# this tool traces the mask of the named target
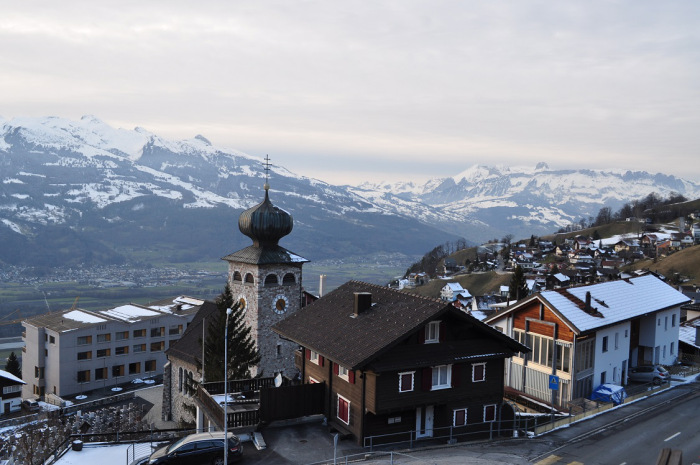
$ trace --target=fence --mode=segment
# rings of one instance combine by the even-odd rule
[[[376,446],[386,446],[407,445],[411,450],[419,442],[425,442],[433,440],[445,440],[449,443],[453,443],[470,439],[489,439],[506,434],[510,436],[514,430],[518,429],[518,420],[485,422],[456,427],[455,426],[435,428],[431,429],[432,433],[429,437],[418,437],[416,429],[402,432],[370,436],[365,437],[363,446],[373,452]]]

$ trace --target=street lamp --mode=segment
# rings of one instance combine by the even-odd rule
[[[224,366],[224,434],[224,465],[228,465],[228,441],[227,420],[228,388],[227,377],[227,357],[228,349],[227,351],[228,339],[228,324],[229,318],[232,312],[232,308],[227,308],[226,311],[225,335]]]

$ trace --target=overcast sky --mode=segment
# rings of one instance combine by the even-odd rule
[[[0,16],[0,116],[54,116],[76,118],[89,113],[117,127],[142,127],[169,138],[186,139],[202,133],[216,145],[262,157],[268,153],[273,161],[299,174],[335,183],[358,183],[364,180],[424,180],[429,177],[454,175],[474,164],[534,165],[544,160],[553,168],[632,169],[673,174],[700,183],[700,1],[428,1],[208,1],[14,1],[3,6]]]

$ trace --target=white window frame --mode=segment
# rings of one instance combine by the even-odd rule
[[[432,369],[431,390],[439,390],[444,389],[451,388],[451,378],[452,364],[445,365],[433,366]],[[440,383],[441,373],[445,369],[445,378],[446,378],[444,383]],[[437,385],[436,382],[436,369],[438,374],[437,375]]]
[[[425,326],[425,343],[438,343],[440,336],[440,321],[432,321]]]
[[[309,361],[314,364],[319,365],[319,353],[316,352],[312,350],[310,350],[310,356]]]
[[[456,427],[467,426],[468,422],[468,409],[466,408],[459,408],[453,410],[453,426]],[[457,413],[463,411],[464,413],[464,423],[462,424],[457,424],[456,419]]]
[[[406,392],[410,392],[414,391],[415,387],[415,371],[408,372],[402,372],[398,373],[398,388],[400,393]],[[403,386],[403,375],[411,375],[411,382],[410,387]]]
[[[338,365],[338,376],[342,379],[349,382],[349,378],[348,369],[342,365]]]
[[[320,381],[313,377],[309,376],[309,384],[319,384],[320,382]]]
[[[483,406],[483,422],[492,422],[496,421],[497,413],[497,404],[487,404]],[[494,411],[493,419],[489,420],[487,420],[487,415],[486,417],[487,409],[487,408],[492,407],[493,407]]]
[[[342,422],[347,425],[349,425],[350,421],[351,411],[351,402],[346,398],[338,393],[337,397],[336,408],[336,417]],[[346,402],[348,407],[347,406],[348,416],[347,421],[340,417],[340,411],[339,407],[340,403],[340,399],[342,399]]]
[[[472,366],[472,382],[485,382],[486,380],[486,362],[481,362],[479,363],[473,363]],[[478,365],[483,366],[483,378],[481,379],[476,379],[475,374],[475,367]]]

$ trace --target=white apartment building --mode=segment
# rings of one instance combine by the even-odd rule
[[[166,361],[165,350],[179,338],[204,301],[189,297],[181,296],[153,303],[146,306],[130,304],[99,311],[75,309],[41,315],[22,322],[24,346],[22,360],[22,377],[26,384],[23,388],[22,398],[43,398],[45,394],[52,393],[63,398],[99,389],[113,388],[133,380],[160,374]]]

